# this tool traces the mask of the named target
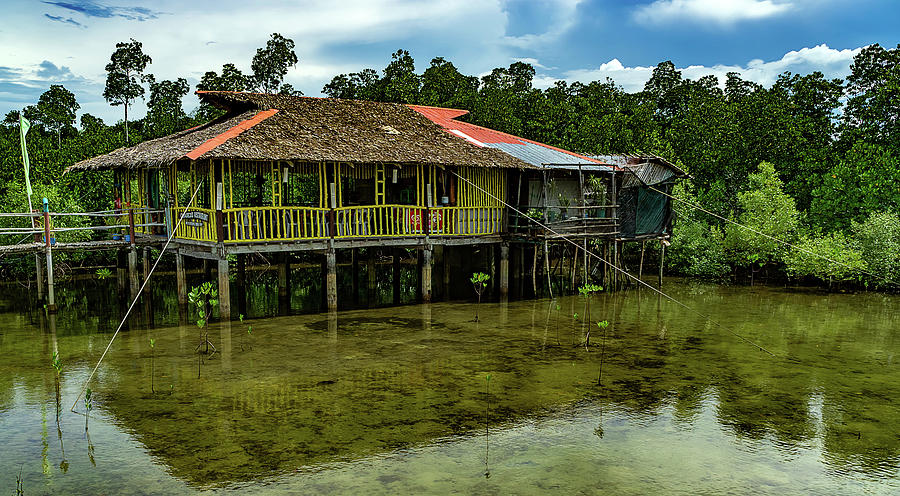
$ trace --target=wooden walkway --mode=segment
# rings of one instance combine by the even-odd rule
[[[104,240],[80,242],[62,243],[56,243],[51,246],[52,251],[104,250],[111,250],[127,248],[131,246],[130,242],[124,240]],[[0,246],[0,256],[16,254],[33,253],[43,253],[47,250],[44,242],[40,243],[32,242],[13,245]],[[167,238],[160,236],[135,236],[135,245],[143,247],[148,246],[162,246]]]

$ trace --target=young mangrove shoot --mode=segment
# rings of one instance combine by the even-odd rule
[[[247,323],[247,328],[246,332],[248,341],[248,348],[252,351],[252,344],[249,339],[252,337],[252,326]],[[241,351],[244,351],[244,336],[245,335],[241,334],[241,339],[240,343]],[[244,315],[239,313],[239,321],[244,324]]]
[[[585,284],[579,288],[579,292],[586,301],[587,311],[587,322],[592,322],[590,305],[593,294],[603,290],[601,286],[594,284]],[[589,344],[591,329],[588,328],[584,343],[586,351],[589,351]]]
[[[486,286],[487,281],[491,278],[489,275],[481,272],[477,272],[472,274],[470,281],[473,285],[474,291],[476,292],[478,299],[478,305],[480,305],[482,295]],[[478,306],[476,306],[475,313],[475,322],[479,322],[478,310]]]
[[[208,339],[209,331],[208,322],[213,310],[218,304],[218,290],[209,282],[205,282],[199,286],[194,287],[188,295],[190,304],[194,307],[197,317],[196,324],[200,331],[200,342],[195,350],[198,355],[198,379],[201,374],[202,356],[204,354],[211,356],[217,351],[215,347]],[[213,350],[210,354],[210,346]]]
[[[83,399],[85,410],[85,432],[88,433],[88,422],[91,410],[93,405],[92,402],[92,390],[88,387],[85,392],[84,399]]]
[[[606,330],[609,325],[609,321],[605,320],[596,323],[598,327],[602,331],[601,344],[600,369],[598,379],[598,386],[601,385],[603,364],[605,348]]]
[[[56,419],[57,425],[59,425],[59,421],[61,402],[61,388],[60,383],[61,367],[61,363],[58,352],[54,351],[51,357],[51,365],[54,370],[55,378],[56,406]]]

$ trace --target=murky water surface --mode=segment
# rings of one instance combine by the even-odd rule
[[[209,357],[194,353],[201,338],[196,325],[182,324],[164,301],[154,318],[157,327],[137,323],[120,334],[91,384],[93,406],[85,435],[84,402],[69,410],[119,321],[96,310],[109,304],[109,292],[73,288],[61,295],[70,309],[51,319],[21,308],[21,289],[7,285],[0,311],[0,492],[14,494],[19,474],[25,494],[174,494],[234,491],[264,494],[900,494],[900,378],[898,374],[898,297],[873,294],[842,295],[769,288],[726,287],[669,282],[667,291],[717,320],[722,327],[646,291],[595,296],[589,303],[579,297],[480,305],[476,324],[473,304],[449,303],[258,319],[211,326],[209,339],[219,352]],[[57,422],[55,374],[49,360],[54,349],[61,355],[61,411]],[[773,352],[774,358],[747,343],[745,339]],[[610,321],[605,333],[594,322]]]

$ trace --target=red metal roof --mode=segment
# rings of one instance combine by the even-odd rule
[[[223,133],[209,139],[197,147],[184,155],[192,160],[196,160],[206,153],[214,149],[227,141],[227,140],[239,135],[248,129],[265,120],[279,111],[276,109],[269,109],[258,113],[253,117],[243,121],[232,127]]]
[[[523,145],[527,143],[566,154],[573,157],[598,164],[608,165],[605,162],[583,155],[542,143],[495,130],[465,122],[454,120],[459,117],[470,113],[464,110],[414,105],[407,105],[432,121],[444,127],[447,131],[464,139],[468,138],[471,143],[481,146],[477,142],[488,144],[506,143]]]

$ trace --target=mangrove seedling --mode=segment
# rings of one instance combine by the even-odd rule
[[[598,329],[599,327],[602,331],[601,344],[600,369],[598,379],[598,386],[601,385],[602,375],[603,362],[604,358],[605,346],[606,330],[609,325],[608,320],[597,322]]]
[[[151,353],[151,372],[150,376],[151,382],[151,393],[155,393],[154,386],[154,366],[155,344],[155,339],[150,337],[149,341]]]
[[[59,423],[59,419],[61,403],[60,377],[61,371],[61,363],[58,352],[54,351],[51,357],[51,365],[54,370],[55,374],[56,407],[56,416],[57,426]]]
[[[587,322],[592,322],[590,306],[593,294],[603,290],[601,286],[594,284],[585,284],[579,288],[579,293],[586,299],[587,313]],[[585,349],[588,350],[591,329],[589,328],[585,338]]]
[[[472,274],[470,281],[473,285],[474,291],[476,292],[478,299],[478,305],[480,305],[482,295],[486,286],[487,281],[490,279],[490,275],[481,272],[477,272]],[[476,306],[475,313],[475,322],[479,322],[478,311],[478,306]]]
[[[208,322],[213,310],[218,304],[218,293],[216,288],[214,288],[210,282],[205,282],[199,286],[194,287],[188,295],[190,304],[195,308],[197,317],[196,324],[200,331],[200,342],[195,350],[198,355],[198,377],[200,379],[202,359],[202,354],[210,355],[216,353],[216,348],[208,339],[209,331]],[[210,353],[210,347],[212,347],[212,353]]]
[[[95,276],[100,280],[104,280],[108,278],[112,275],[111,271],[107,268],[100,268],[95,271]]]
[[[88,422],[91,410],[92,410],[92,390],[88,387],[85,392],[85,395],[83,400],[85,409],[85,432],[88,433]]]
[[[252,326],[247,323],[247,329],[246,333],[248,338],[248,346],[252,351],[252,343],[249,341],[252,336]],[[241,339],[240,343],[241,351],[244,351],[244,345],[243,341],[245,336],[241,333]],[[241,323],[244,323],[244,315],[239,313],[239,319]]]

